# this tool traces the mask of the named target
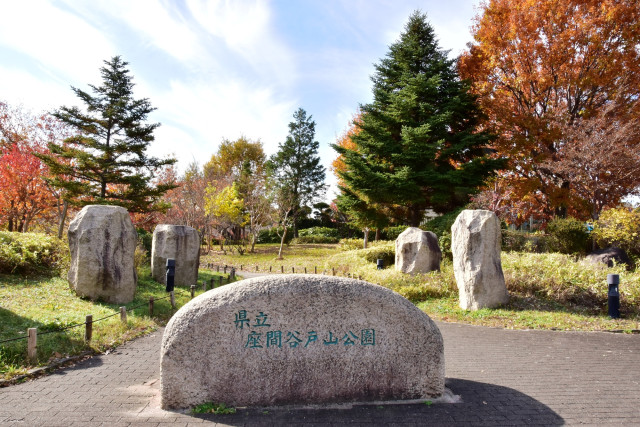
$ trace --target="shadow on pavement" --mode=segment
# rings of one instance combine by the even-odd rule
[[[564,425],[563,419],[548,407],[536,400],[514,389],[485,383],[452,378],[446,380],[446,385],[455,394],[461,397],[460,403],[414,404],[388,404],[383,406],[367,405],[356,405],[348,409],[325,408],[321,409],[284,409],[262,408],[240,409],[234,415],[194,415],[194,417],[232,426],[247,425],[331,425],[353,424],[384,425],[462,425],[516,425],[535,424],[549,426]]]

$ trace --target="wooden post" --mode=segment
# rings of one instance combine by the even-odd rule
[[[27,332],[28,334],[28,344],[27,351],[28,359],[30,363],[35,365],[37,362],[37,328],[28,328]]]
[[[332,275],[335,276],[335,269],[336,268],[332,267]]]
[[[259,270],[259,266],[257,264],[256,266],[256,272],[260,271]]]
[[[193,299],[195,295],[195,285],[191,285],[190,287],[191,295],[191,299]]]
[[[219,282],[219,286],[222,286],[223,282],[223,276],[218,276]]]
[[[228,285],[231,281],[231,277],[230,273],[227,277],[227,283]]]
[[[307,274],[307,268],[305,265],[304,269],[304,273]]]
[[[240,267],[240,271],[243,271],[243,266],[241,263]]]
[[[292,273],[295,273],[295,267],[292,266]]]
[[[170,294],[170,300],[172,308],[173,309],[175,309],[176,308],[175,297],[174,291],[171,291]]]
[[[206,292],[207,288],[207,286],[206,281],[203,281],[203,291]]]
[[[214,279],[215,278],[211,277],[210,282],[211,289],[214,289],[215,285],[214,283]]]
[[[92,325],[93,321],[92,319],[92,315],[88,315],[86,316],[85,327],[85,342],[89,343],[91,341],[92,337]]]
[[[272,267],[270,264],[269,269],[270,274],[272,271]]]
[[[216,267],[216,272],[219,272],[220,271],[220,267],[218,264]]]
[[[223,273],[226,274],[227,266],[226,264],[223,269]]]
[[[317,274],[317,266],[314,266],[314,274]]]
[[[127,311],[125,306],[121,306],[123,307],[120,307],[120,315],[122,323],[125,324],[127,323]]]
[[[361,275],[359,275],[358,278],[358,280],[363,280]]]
[[[281,273],[284,273],[284,267],[285,266],[281,265]]]
[[[154,298],[152,295],[149,299],[149,316],[153,316],[154,308]]]

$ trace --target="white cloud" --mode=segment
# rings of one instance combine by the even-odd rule
[[[109,39],[103,34],[85,21],[44,1],[8,1],[0,3],[0,14],[2,21],[0,28],[0,44],[28,56],[39,63],[46,72],[53,69],[66,75],[72,81],[85,81],[96,75],[98,69],[106,55],[112,54],[115,50]]]

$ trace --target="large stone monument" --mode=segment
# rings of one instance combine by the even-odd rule
[[[151,262],[152,277],[157,281],[161,283],[165,283],[166,277],[166,260],[169,258],[175,259],[176,264],[174,284],[181,286],[189,286],[197,283],[200,253],[200,236],[196,229],[187,226],[162,224],[156,227],[153,234]]]
[[[236,406],[254,406],[288,404],[311,404],[404,399],[422,399],[440,396],[444,390],[444,365],[443,342],[439,329],[428,316],[398,294],[380,286],[352,279],[313,275],[278,275],[248,279],[207,292],[189,302],[174,315],[165,329],[161,350],[161,400],[163,408],[186,408],[206,402],[221,402]]]
[[[433,232],[425,231],[415,227],[409,227],[399,235],[395,242],[395,269],[404,273],[413,274],[440,270],[440,264],[442,256],[437,237]]]
[[[122,207],[101,205],[90,205],[84,207],[71,222],[68,232],[71,262],[68,278],[71,287],[79,296],[111,303],[125,304],[133,300],[137,283],[137,277],[134,261],[134,253],[137,242],[137,234],[126,209]]]
[[[493,212],[486,210],[465,210],[460,213],[452,227],[452,246],[454,273],[459,291],[460,308],[468,310],[476,310],[486,307],[491,308],[507,302],[508,296],[501,264],[501,237],[500,222]]]

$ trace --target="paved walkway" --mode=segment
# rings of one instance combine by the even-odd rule
[[[369,406],[365,405],[342,409],[241,409],[234,415],[195,415],[161,410],[159,406],[159,352],[162,330],[125,344],[112,353],[95,357],[36,380],[0,389],[0,426],[124,426],[257,425],[510,425],[615,424],[640,425],[640,336],[606,333],[572,333],[545,331],[514,331],[438,322],[445,344],[447,387],[462,399],[460,403]]]

